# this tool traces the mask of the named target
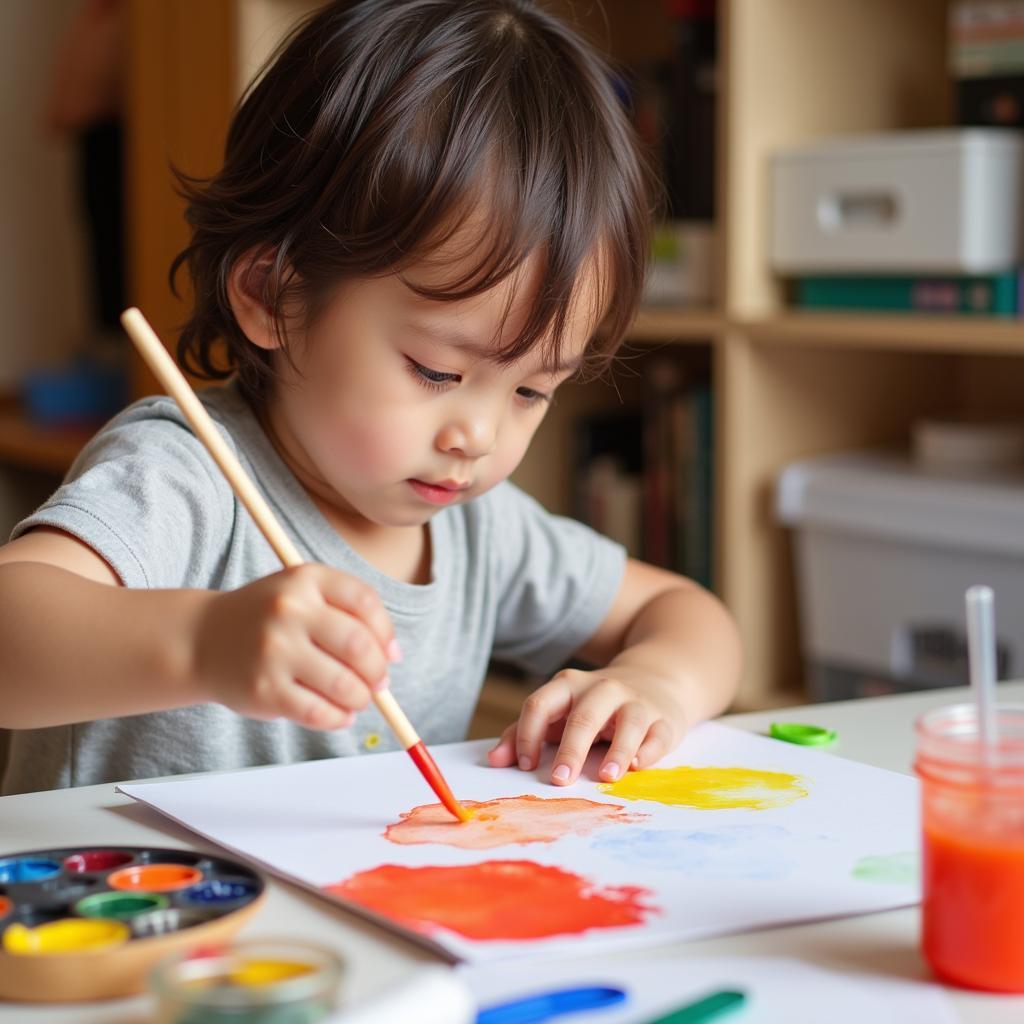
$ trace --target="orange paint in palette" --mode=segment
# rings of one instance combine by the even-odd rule
[[[471,940],[535,940],[590,931],[641,925],[647,915],[661,911],[647,902],[651,891],[635,886],[598,886],[572,871],[527,860],[500,860],[467,865],[412,867],[384,865],[361,872],[325,888],[325,892],[356,904],[423,934],[445,929]]]
[[[579,798],[541,798],[530,794],[481,802],[463,801],[463,806],[473,811],[473,820],[462,823],[453,820],[447,810],[438,804],[421,805],[401,814],[401,821],[389,826],[384,833],[385,838],[398,845],[439,844],[465,849],[488,849],[505,845],[523,845],[535,843],[551,843],[567,835],[587,835],[599,828],[613,824],[630,824],[645,820],[647,815],[627,812],[622,805],[597,802]]]
[[[122,891],[168,892],[188,888],[202,881],[203,873],[196,868],[175,864],[155,863],[130,867],[112,873],[107,879],[111,888]]]
[[[0,918],[7,916],[12,911],[12,902],[6,897],[0,895]]]

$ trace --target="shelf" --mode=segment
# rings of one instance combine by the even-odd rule
[[[0,398],[0,464],[12,465],[21,468],[63,476],[75,458],[95,431],[89,428],[44,428],[30,421],[14,400]]]
[[[759,344],[871,350],[946,352],[963,354],[1024,355],[1024,320],[991,317],[903,315],[841,312],[831,313],[790,312],[774,318],[736,325]]]
[[[725,326],[725,319],[718,311],[695,307],[645,306],[640,309],[627,335],[630,341],[662,341],[684,343],[705,343],[714,338]]]

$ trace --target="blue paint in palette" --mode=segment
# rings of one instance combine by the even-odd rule
[[[797,867],[784,848],[793,837],[787,828],[775,825],[743,824],[709,828],[688,832],[632,828],[599,836],[591,844],[593,849],[609,854],[632,865],[676,872],[697,878],[771,881],[786,878]]]
[[[58,876],[61,872],[61,865],[57,861],[48,859],[25,857],[4,859],[0,860],[0,883],[14,883],[39,882]]]
[[[255,884],[247,880],[219,879],[211,879],[192,887],[185,892],[184,897],[189,903],[208,905],[221,904],[241,900],[250,900],[257,888]]]

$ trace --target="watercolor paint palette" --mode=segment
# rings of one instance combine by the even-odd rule
[[[144,847],[101,846],[37,850],[0,856],[0,999],[49,1002],[108,998],[141,992],[152,966],[167,954],[230,940],[264,898],[265,883],[261,876],[239,861],[188,850]]]

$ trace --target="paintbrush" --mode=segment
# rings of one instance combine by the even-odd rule
[[[301,565],[304,561],[274,516],[270,508],[214,425],[205,408],[141,312],[133,307],[121,314],[121,322],[142,357],[166,391],[177,403],[196,435],[218,465],[237,496],[284,565],[290,567]],[[473,815],[457,801],[436,763],[391,692],[387,690],[373,693],[373,701],[427,782],[447,809],[460,821],[468,821]]]

